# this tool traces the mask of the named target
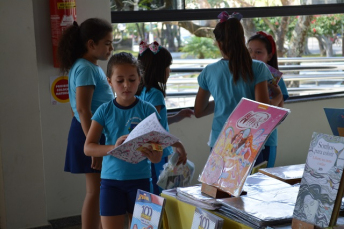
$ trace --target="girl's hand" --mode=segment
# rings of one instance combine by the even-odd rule
[[[188,117],[190,118],[193,114],[194,116],[194,111],[188,108],[187,109],[183,109],[177,113],[178,118],[179,116],[179,121],[180,121],[185,118]]]
[[[126,139],[128,136],[129,135],[124,135],[120,137],[119,137],[116,142],[115,147],[117,147],[123,143]]]
[[[162,157],[163,151],[157,151],[152,149],[152,146],[147,146],[149,147],[143,147],[141,151],[142,155],[146,157],[153,163],[158,163],[160,162]]]
[[[277,106],[282,100],[283,102],[283,96],[280,88],[277,84],[277,86],[272,84],[268,84],[269,89],[272,91],[273,98],[270,100],[272,105]]]
[[[187,160],[187,154],[185,150],[183,145],[179,142],[176,145],[176,142],[173,146],[176,148],[176,152],[180,155],[179,156],[178,160],[177,165],[181,164],[181,163],[185,165],[185,164]]]
[[[91,157],[92,159],[91,168],[97,170],[101,170],[102,166],[102,159],[104,158],[100,157]]]

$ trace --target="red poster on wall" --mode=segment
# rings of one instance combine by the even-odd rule
[[[76,4],[75,0],[50,0],[50,9],[51,27],[52,39],[53,51],[53,55],[54,67],[58,68],[59,66],[57,59],[57,50],[59,39],[64,30],[64,29],[73,24],[74,21],[76,21]]]

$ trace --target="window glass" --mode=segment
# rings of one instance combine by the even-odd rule
[[[314,5],[321,4],[331,4],[344,3],[344,0],[281,0],[277,1],[265,0],[140,0],[110,0],[111,8],[112,11],[130,11],[153,10],[170,10],[193,9],[201,9],[224,8],[235,8],[258,7],[264,7],[287,6]]]
[[[264,31],[272,35],[276,41],[279,65],[290,96],[299,96],[342,91],[344,87],[343,27],[344,14],[332,14],[330,15],[309,15],[255,18],[244,18],[242,21],[247,39],[258,31]],[[194,101],[198,88],[197,77],[203,68],[208,64],[219,60],[222,56],[215,44],[212,31],[218,20],[195,20],[190,21],[149,22],[143,23],[114,23],[115,33],[114,47],[116,52],[124,51],[133,53],[137,57],[139,48],[139,41],[144,40],[150,43],[156,41],[169,50],[173,56],[172,72],[167,84],[167,95],[166,99],[168,109],[194,106]]]

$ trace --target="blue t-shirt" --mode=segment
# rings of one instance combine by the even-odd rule
[[[255,60],[252,60],[252,67],[254,75],[254,80],[246,82],[241,78],[239,78],[235,85],[233,80],[233,76],[228,67],[228,60],[221,60],[217,62],[206,66],[198,77],[198,83],[201,88],[210,92],[214,99],[215,103],[214,117],[213,120],[210,141],[210,147],[213,147],[220,133],[225,122],[229,116],[241,99],[243,97],[253,100],[255,100],[255,85],[264,81],[272,79],[272,76],[269,70],[263,62]]]
[[[267,146],[277,146],[277,141],[278,137],[277,130],[276,128],[271,134],[265,144]],[[285,101],[289,98],[289,94],[288,93],[287,88],[283,79],[284,78],[281,78],[278,84],[281,90],[283,96],[283,100]]]
[[[154,106],[147,102],[137,99],[134,104],[128,107],[124,107],[118,104],[115,99],[105,103],[99,107],[93,116],[92,119],[100,124],[103,128],[103,132],[106,138],[106,145],[115,145],[118,138],[129,133],[137,124],[154,112],[157,112]],[[142,179],[151,177],[151,165],[150,160],[146,159],[136,164],[132,164],[123,160],[117,158],[109,155],[103,157],[101,175],[101,179],[125,180]],[[159,114],[157,114],[157,115],[160,120]]]
[[[80,122],[79,113],[78,115],[76,104],[76,88],[82,86],[87,86],[94,85],[94,90],[91,105],[91,111],[93,115],[100,105],[113,99],[114,99],[114,96],[110,86],[107,81],[106,77],[102,69],[97,65],[95,65],[87,60],[82,58],[80,58],[75,62],[69,72],[69,78],[68,82],[70,103],[76,119]]]
[[[146,87],[144,87],[141,93],[138,97],[142,100],[150,103],[154,106],[161,106],[160,115],[161,119],[160,122],[164,128],[168,131],[169,131],[167,112],[165,101],[165,99],[162,92],[159,90],[155,88],[151,88],[147,93],[147,91]],[[165,157],[172,154],[174,152],[173,151],[172,147],[166,147],[163,151],[163,157]]]

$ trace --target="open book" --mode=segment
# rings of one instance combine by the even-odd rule
[[[164,198],[142,190],[138,189],[134,209],[133,216],[130,229],[139,229],[144,228],[155,229],[159,229],[161,225],[162,219],[162,213],[164,208],[165,202]]]
[[[321,227],[331,227],[335,225],[339,212],[343,195],[344,185],[343,173],[344,163],[344,137],[330,135],[314,132],[312,137],[302,178],[297,198],[293,215],[295,219]]]
[[[144,146],[148,143],[155,143],[161,146],[162,150],[163,149],[179,141],[179,139],[166,131],[157,118],[156,113],[154,112],[139,123],[130,133],[124,142],[119,146],[115,148],[107,153],[108,154],[128,162],[135,164],[147,158],[141,155],[143,154],[140,151],[140,147]]]
[[[234,196],[240,195],[247,176],[250,174],[255,161],[265,142],[271,133],[286,117],[290,112],[288,109],[272,106],[247,99],[243,97],[239,103],[228,118],[221,131],[213,148],[206,164],[199,178],[199,181],[217,188]]]

